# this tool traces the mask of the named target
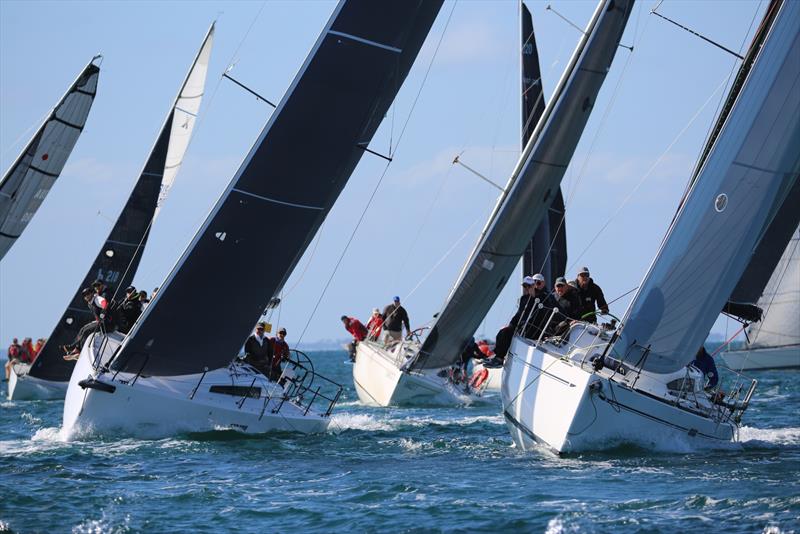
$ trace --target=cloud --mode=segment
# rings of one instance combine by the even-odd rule
[[[454,26],[449,30],[443,41],[437,57],[437,63],[449,65],[467,63],[474,64],[475,62],[502,57],[503,51],[500,46],[501,39],[496,36],[491,26],[485,21],[472,20],[467,22],[462,22]]]

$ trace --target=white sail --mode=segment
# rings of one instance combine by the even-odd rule
[[[169,143],[163,177],[155,215],[157,215],[178,173],[190,141],[202,100],[211,52],[215,25],[212,24],[207,36],[188,75],[175,103]]]
[[[749,347],[753,349],[775,348],[796,345],[800,345],[800,228],[798,228],[790,241],[758,302],[758,306],[765,312],[762,321],[751,326],[749,330],[750,342]]]
[[[770,218],[782,204],[797,180],[800,163],[800,11],[800,2],[784,2],[725,123],[705,161],[625,317],[620,337],[613,348],[614,356],[636,367],[657,373],[675,372],[689,363],[706,337],[726,301],[744,272]]]

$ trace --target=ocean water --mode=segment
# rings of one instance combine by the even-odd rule
[[[499,399],[461,408],[379,409],[360,406],[352,386],[351,368],[343,351],[312,354],[317,370],[347,387],[327,434],[311,436],[285,435],[251,436],[225,431],[152,439],[86,437],[66,442],[59,431],[62,402],[1,402],[0,407],[0,531],[29,532],[310,532],[376,531],[403,532],[674,532],[679,531],[800,532],[800,371],[767,371],[752,374],[760,383],[741,430],[741,443],[719,450],[691,450],[684,445],[657,441],[654,447],[627,446],[604,452],[558,457],[544,450],[524,453],[514,448],[500,413]]]

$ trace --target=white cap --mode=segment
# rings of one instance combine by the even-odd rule
[[[378,308],[374,308],[372,311],[373,314],[377,313],[379,314],[381,313],[379,309]]]
[[[545,282],[545,278],[544,277],[541,273],[536,273],[532,278],[533,281],[536,281]]]
[[[585,266],[581,268],[581,269],[578,273],[578,275],[585,274],[588,276],[589,274],[590,276],[590,272],[588,268],[588,267]]]
[[[523,279],[522,284],[525,285],[534,285],[534,277],[529,276],[525,276]]]

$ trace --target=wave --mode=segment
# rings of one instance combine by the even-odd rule
[[[800,428],[795,427],[785,428],[764,429],[752,427],[744,426],[740,428],[740,441],[746,448],[757,447],[762,447],[791,446],[800,445]]]

